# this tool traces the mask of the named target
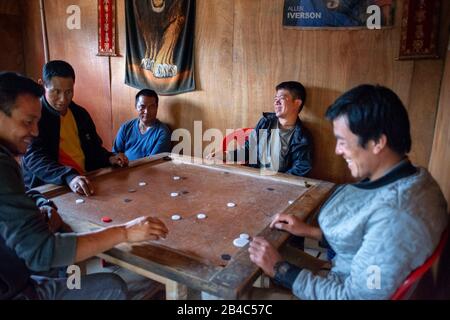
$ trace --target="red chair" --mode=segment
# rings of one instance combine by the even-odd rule
[[[449,236],[449,231],[450,227],[448,226],[443,232],[439,243],[437,247],[431,256],[425,261],[423,265],[414,270],[408,275],[406,279],[396,291],[391,298],[391,300],[406,300],[411,296],[419,282],[426,273],[426,272],[430,270],[433,265],[438,262]]]
[[[237,147],[239,147],[245,144],[245,141],[247,141],[250,134],[253,130],[253,128],[239,128],[241,129],[236,129],[236,130],[229,134],[223,139],[222,144],[223,151],[227,151],[229,144],[231,141],[235,141]]]

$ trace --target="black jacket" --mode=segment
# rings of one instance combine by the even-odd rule
[[[20,259],[15,252],[8,247],[5,243],[4,239],[0,236],[0,300],[10,299],[15,296],[27,287],[30,276],[30,272],[26,266],[23,260]]]
[[[16,253],[16,252],[7,245],[5,238],[9,239],[10,232],[7,231],[8,227],[16,221],[20,219],[20,211],[12,209],[8,204],[4,204],[5,200],[12,203],[11,193],[22,186],[24,192],[24,186],[14,181],[20,180],[21,175],[18,167],[8,150],[0,144],[0,178],[4,181],[0,185],[0,300],[10,299],[23,290],[27,285],[31,274],[24,261]]]
[[[68,184],[73,178],[81,174],[71,167],[61,165],[58,161],[59,155],[60,131],[60,114],[50,106],[44,96],[41,100],[42,110],[42,115],[39,125],[39,135],[33,142],[28,149],[22,160],[22,168],[24,176],[24,180],[27,188],[33,188],[48,183],[60,185]],[[109,157],[113,154],[102,147],[102,141],[96,131],[95,125],[87,111],[73,102],[68,106],[72,112],[76,122],[81,146],[85,156],[85,168],[88,172],[97,169],[110,166]]]
[[[300,119],[298,117],[289,145],[289,149],[287,158],[286,169],[282,172],[298,176],[304,176],[308,174],[312,167],[312,148],[310,135],[306,128],[302,126]],[[257,146],[257,164],[247,165],[252,167],[259,168],[263,167],[259,157],[261,153],[259,149],[261,145],[259,140],[260,138],[259,130],[263,129],[267,130],[267,141],[270,141],[271,131],[278,119],[274,113],[263,113],[263,116],[256,126],[249,139],[245,144],[246,159],[249,159],[249,153],[253,151],[250,150],[251,140],[256,141],[255,145]]]

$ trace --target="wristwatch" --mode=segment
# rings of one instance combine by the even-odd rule
[[[288,271],[290,267],[291,266],[289,262],[285,261],[278,261],[274,266],[274,270],[275,276],[273,277],[281,277],[285,275]]]
[[[49,206],[55,209],[55,210],[59,210],[58,209],[56,205],[53,201],[46,199],[46,200],[40,203],[39,207],[48,206]]]
[[[275,274],[274,276],[274,280],[276,284],[283,286],[289,289],[292,289],[292,286],[295,280],[302,269],[301,268],[286,261],[278,261],[274,266],[274,270]]]

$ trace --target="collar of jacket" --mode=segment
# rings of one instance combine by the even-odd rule
[[[51,115],[56,116],[61,116],[61,114],[50,105],[46,99],[45,96],[42,96],[41,101],[43,106]],[[72,100],[68,107],[73,113],[73,109],[75,105],[75,104]]]
[[[9,149],[4,146],[1,143],[0,146],[0,152],[2,152],[11,157],[14,158],[14,156]]]
[[[418,168],[414,167],[407,157],[400,162],[388,171],[385,175],[374,181],[371,181],[367,178],[357,183],[353,184],[356,187],[362,189],[374,189],[382,187],[398,180],[409,176],[414,174],[418,172]]]
[[[278,118],[275,113],[271,112],[263,112],[263,117],[272,123],[274,121],[278,121]],[[298,116],[294,128],[296,132],[301,132],[302,124],[302,123],[299,117]]]

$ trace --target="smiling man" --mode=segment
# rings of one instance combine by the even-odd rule
[[[312,167],[311,150],[312,148],[310,134],[302,124],[299,115],[303,108],[306,100],[306,92],[304,86],[300,83],[295,81],[281,82],[276,87],[276,92],[273,105],[274,113],[263,113],[263,117],[259,121],[242,148],[232,151],[225,152],[221,156],[228,161],[245,160],[246,165],[256,168],[300,176],[304,176],[308,174]],[[214,153],[207,157],[211,159],[216,156]]]
[[[250,258],[278,283],[289,289],[300,299],[389,299],[410,272],[422,264],[434,251],[447,224],[447,205],[440,188],[425,168],[413,166],[406,155],[411,149],[410,125],[407,112],[401,101],[393,91],[382,86],[361,85],[343,94],[328,110],[325,116],[333,122],[333,129],[336,140],[336,154],[344,158],[353,177],[361,182],[339,186],[321,209],[318,216],[319,228],[308,225],[295,216],[282,214],[276,215],[270,227],[318,240],[332,249],[336,254],[332,260],[332,270],[325,276],[316,274],[312,271],[284,260],[278,252],[263,238],[255,238],[249,248]],[[378,280],[372,281],[376,276]]]
[[[26,187],[32,188],[49,183],[59,185],[68,185],[72,191],[84,195],[91,195],[94,191],[88,179],[84,174],[97,169],[114,165],[123,166],[128,165],[128,160],[124,154],[114,154],[106,150],[102,145],[102,141],[96,131],[95,125],[87,110],[73,102],[75,78],[75,72],[71,65],[64,61],[55,60],[47,63],[43,69],[43,79],[39,82],[44,86],[45,94],[41,99],[42,111],[42,117],[39,123],[39,135],[33,142],[23,159],[22,166]]]
[[[0,73],[0,243],[0,300],[7,299],[122,299],[126,299],[126,286],[122,279],[114,274],[91,274],[80,278],[81,290],[69,290],[66,278],[49,278],[32,275],[41,272],[46,272],[53,268],[66,266],[83,261],[122,242],[137,242],[165,237],[168,231],[163,222],[156,218],[148,217],[141,217],[126,223],[81,234],[53,232],[37,206],[38,202],[25,193],[25,188],[19,166],[13,157],[23,155],[31,141],[39,135],[38,123],[41,117],[41,107],[39,99],[43,92],[43,88],[32,80],[13,73]]]
[[[143,89],[136,94],[135,105],[138,117],[123,124],[119,130],[113,146],[113,152],[124,153],[129,160],[134,160],[152,155],[171,151],[171,134],[168,126],[157,119],[157,115],[159,100],[158,96],[155,91],[148,89]]]

